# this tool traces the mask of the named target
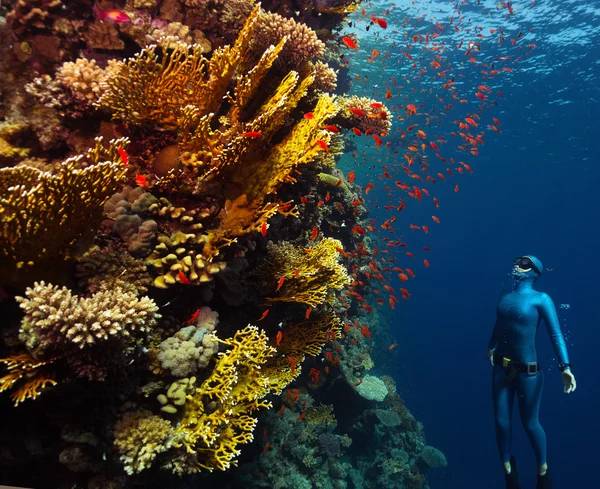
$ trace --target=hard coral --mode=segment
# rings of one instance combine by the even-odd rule
[[[270,281],[274,277],[284,277],[284,282],[277,296],[269,297],[269,301],[292,302],[300,302],[315,307],[332,299],[328,296],[335,290],[341,289],[352,281],[345,267],[338,262],[339,253],[337,249],[343,249],[340,241],[330,238],[325,238],[312,248],[302,250],[287,242],[277,244],[269,243],[269,257],[258,272],[266,279]]]
[[[115,437],[114,443],[118,450],[126,472],[131,475],[142,471],[150,466],[158,454],[170,449],[170,440],[173,430],[172,424],[147,410],[142,409],[136,411],[128,412],[117,422],[114,429]]]
[[[58,68],[56,75],[56,80],[69,90],[76,100],[90,104],[95,103],[101,93],[100,83],[102,82],[105,76],[105,71],[97,65],[95,60],[89,60],[85,58],[77,58],[76,62],[66,62]]]
[[[60,11],[63,6],[61,0],[17,0],[11,12],[6,16],[6,20],[13,32],[19,36],[23,36],[27,33],[34,31],[46,30],[50,28],[53,21]]]
[[[32,167],[22,166],[0,169],[0,255],[5,261],[5,271],[9,271],[7,266],[19,268],[71,256],[71,248],[80,237],[94,228],[94,222],[101,214],[102,205],[124,181],[124,169],[119,157],[117,147],[127,147],[128,140],[124,139],[110,141],[108,149],[102,145],[102,140],[98,137],[95,147],[89,150],[87,154],[67,159],[55,173],[44,172]]]
[[[128,337],[140,332],[148,331],[156,322],[158,308],[152,299],[145,297],[138,299],[135,292],[126,291],[120,283],[109,290],[105,288],[88,298],[78,297],[65,287],[60,288],[43,282],[35,283],[33,288],[26,288],[25,297],[15,297],[25,313],[20,336],[30,350],[43,352],[47,350],[58,352],[63,348],[75,345],[80,349],[116,337]]]
[[[353,96],[340,98],[340,104],[343,106],[344,110],[340,112],[341,117],[348,121],[349,126],[359,128],[363,133],[369,131],[376,135],[387,135],[391,129],[392,125],[392,116],[389,110],[372,98]],[[363,115],[358,115],[349,111],[349,109],[357,109],[363,112]]]

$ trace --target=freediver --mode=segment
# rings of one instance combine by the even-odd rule
[[[512,289],[502,294],[497,307],[497,318],[488,347],[488,358],[492,365],[492,387],[497,443],[504,470],[507,489],[520,489],[515,460],[511,455],[513,402],[516,393],[521,420],[537,458],[537,489],[551,489],[551,480],[546,458],[546,435],[538,419],[544,376],[538,363],[535,342],[537,328],[543,319],[559,362],[558,366],[566,395],[576,390],[575,378],[571,371],[565,340],[560,328],[554,303],[548,294],[533,289],[534,282],[542,275],[543,264],[534,256],[528,255],[515,259],[512,272]]]

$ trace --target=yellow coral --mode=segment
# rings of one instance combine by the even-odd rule
[[[314,307],[331,300],[330,292],[341,289],[352,281],[345,267],[338,262],[339,249],[342,249],[341,241],[330,238],[324,238],[313,248],[300,249],[288,242],[284,242],[277,244],[269,243],[269,259],[259,268],[259,272],[267,282],[280,277],[284,277],[284,282],[277,296],[269,297],[269,301],[290,302],[299,302]]]
[[[124,180],[124,167],[118,156],[118,147],[126,147],[128,139],[112,140],[108,148],[103,147],[99,137],[95,146],[85,155],[69,158],[53,173],[45,172],[33,167],[21,166],[0,169],[0,257],[8,263],[19,268],[52,259],[69,258],[72,247],[81,236],[94,230],[94,219],[101,217],[102,205],[117,190]]]
[[[295,357],[299,357],[304,355],[315,356],[319,355],[326,344],[340,338],[341,336],[341,321],[331,309],[315,314],[302,322],[286,327],[283,334],[278,350],[283,353]]]
[[[11,400],[15,401],[15,406],[27,399],[36,399],[43,390],[49,385],[53,386],[58,383],[46,374],[38,370],[50,362],[38,361],[28,354],[24,353],[18,355],[6,358],[0,359],[0,364],[5,364],[8,369],[8,373],[0,378],[0,393],[11,389],[19,380],[24,379],[24,383],[17,388],[11,395]]]
[[[260,368],[276,353],[275,349],[268,345],[268,338],[264,332],[253,326],[249,326],[235,333],[234,337],[221,342],[232,348],[228,352],[220,353],[215,368],[211,374],[193,394],[189,395],[184,408],[183,418],[175,434],[175,439],[179,440],[189,454],[195,454],[194,461],[186,468],[186,472],[195,472],[205,469],[210,471],[214,469],[225,470],[235,463],[234,459],[239,453],[238,445],[251,441],[257,420],[252,415],[261,408],[270,407],[270,403],[262,399],[269,393],[269,382]]]
[[[111,112],[113,116],[134,124],[149,122],[157,124],[165,128],[176,128],[183,108],[188,105],[196,106],[203,114],[215,113],[219,107],[238,66],[248,57],[248,47],[259,8],[257,6],[246,22],[235,44],[215,50],[210,60],[202,56],[204,50],[201,44],[189,45],[172,38],[164,39],[172,50],[161,53],[159,46],[150,46],[134,57],[109,67],[110,74],[103,84],[105,92],[98,102],[99,106]]]

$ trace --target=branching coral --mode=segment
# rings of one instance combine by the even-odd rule
[[[50,362],[37,360],[28,354],[24,353],[18,355],[2,359],[0,359],[0,364],[5,364],[8,369],[8,373],[0,378],[0,393],[10,389],[16,384],[20,384],[16,390],[11,394],[11,399],[15,402],[15,406],[27,399],[36,399],[41,392],[49,385],[52,386],[58,383],[44,371],[43,367]]]
[[[247,443],[253,439],[253,431],[257,422],[254,413],[259,409],[269,407],[270,403],[262,399],[269,393],[269,384],[261,369],[277,350],[268,345],[268,336],[251,325],[235,333],[233,338],[221,342],[232,348],[224,353],[220,353],[216,366],[211,374],[193,394],[188,397],[180,426],[176,430],[175,438],[180,440],[182,447],[193,457],[187,467],[178,467],[183,472],[195,472],[205,469],[210,471],[214,469],[225,470],[230,467],[239,451],[238,446]]]
[[[138,332],[145,332],[154,325],[158,306],[148,297],[137,298],[135,292],[126,291],[119,284],[109,290],[105,288],[88,298],[81,298],[72,294],[69,289],[41,282],[26,290],[26,297],[15,297],[25,313],[20,336],[30,350],[43,351],[49,348],[59,353],[62,348],[74,345],[81,348],[119,336],[128,337]]]
[[[95,102],[101,93],[100,84],[104,79],[105,75],[105,71],[97,65],[95,60],[89,60],[86,58],[77,58],[76,62],[65,62],[57,71],[56,80],[69,90],[74,97],[79,101],[91,104]]]
[[[95,146],[87,154],[67,159],[55,173],[44,172],[32,167],[22,166],[0,169],[0,255],[7,265],[19,268],[53,259],[67,258],[71,257],[71,248],[80,237],[91,230],[95,230],[94,223],[101,215],[102,206],[124,181],[124,169],[116,148],[127,146],[128,139],[112,140],[108,148],[103,146],[99,137]]]
[[[142,409],[137,411],[127,412],[116,424],[114,429],[115,437],[114,443],[118,450],[126,471],[130,475],[140,472],[151,465],[157,455],[167,450],[170,446],[170,437],[174,429],[169,421]]]
[[[345,267],[338,262],[339,250],[343,248],[340,241],[330,238],[325,238],[312,248],[300,249],[288,242],[284,242],[277,244],[269,243],[269,257],[259,270],[259,272],[267,284],[283,276],[284,282],[277,296],[269,297],[269,301],[292,302],[299,302],[314,307],[324,303],[328,300],[328,295],[334,290],[339,290],[352,281]]]

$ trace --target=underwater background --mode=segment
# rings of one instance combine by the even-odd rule
[[[15,262],[36,245],[12,234],[12,197],[0,196],[2,350],[0,483],[36,487],[242,487],[450,489],[504,487],[495,438],[487,348],[500,292],[509,285],[512,259],[530,253],[541,259],[546,270],[536,286],[554,299],[578,384],[575,394],[564,396],[555,356],[543,326],[538,334],[538,354],[546,377],[540,418],[548,437],[548,458],[555,488],[593,487],[600,396],[593,365],[600,321],[596,300],[600,235],[596,229],[600,92],[600,6],[582,1],[264,1],[258,14],[252,1],[200,0],[75,2],[52,0],[16,0],[4,4],[2,102],[0,137],[0,187],[8,196],[22,167],[42,169],[46,176],[26,172],[26,186],[55,174],[68,156],[83,155],[66,173],[105,168],[88,179],[104,179],[93,211],[83,217],[70,208],[75,239],[25,264]],[[227,54],[238,71],[194,101],[198,108],[174,115],[126,95],[154,82],[135,66],[128,72],[121,61],[159,42],[158,56],[195,49],[193,59],[216,59],[215,51],[242,38],[246,28],[254,32]],[[107,287],[121,308],[130,303],[138,316],[127,335],[114,330],[103,336],[84,324],[111,304]],[[523,487],[535,487],[535,459],[515,411],[513,444]],[[239,96],[266,48],[279,42],[284,32],[292,38],[275,52],[257,93]],[[93,311],[83,322],[84,337],[55,320],[70,307]],[[86,64],[80,86],[70,64],[77,57],[95,60],[102,69]],[[59,311],[42,325],[40,302]],[[52,297],[39,280],[68,288]],[[183,248],[196,262],[170,261]],[[209,134],[198,121],[211,111]],[[112,143],[98,146],[92,138],[101,134]],[[48,16],[25,15],[33,9],[48,9]],[[25,207],[26,222],[36,222],[36,213]],[[286,76],[291,69],[300,73],[294,82]],[[243,27],[249,15],[258,27]]]

